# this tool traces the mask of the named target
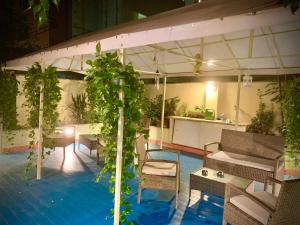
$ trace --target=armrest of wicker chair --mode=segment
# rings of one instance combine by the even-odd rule
[[[171,149],[148,149],[150,150],[146,150],[146,155],[148,155],[148,153],[153,152],[159,152],[163,151],[164,152],[169,152],[174,153],[178,156],[177,157],[176,161],[179,162],[180,158],[180,151]]]
[[[230,198],[238,195],[242,195],[245,196],[253,201],[262,207],[266,210],[271,214],[275,212],[275,210],[269,206],[267,205],[259,199],[245,191],[245,190],[235,186],[229,183],[227,183],[225,189],[225,196],[224,205],[230,201]]]
[[[216,144],[217,144],[219,149],[220,145],[220,142],[210,142],[212,143],[208,143],[204,145],[205,156],[208,154],[207,151],[208,146]]]

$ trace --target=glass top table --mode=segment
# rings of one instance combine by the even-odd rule
[[[224,177],[218,177],[217,174],[218,171],[208,168],[203,168],[191,174],[190,175],[190,182],[189,197],[191,194],[191,190],[197,190],[206,192],[223,197],[224,197],[226,183],[230,183],[240,188],[244,189],[248,187],[251,183],[253,181],[245,178],[235,176],[225,173],[224,172]],[[202,174],[202,170],[207,170],[208,174],[206,176]]]

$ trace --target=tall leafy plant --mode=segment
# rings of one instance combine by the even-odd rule
[[[12,130],[16,128],[17,124],[17,121],[16,98],[19,92],[18,90],[18,86],[19,82],[18,82],[14,73],[4,70],[1,69],[0,72],[0,121],[2,117],[3,128],[6,132],[7,136],[9,140],[12,140],[13,136],[12,134]]]
[[[72,103],[70,106],[71,111],[73,118],[74,119],[76,123],[82,124],[87,122],[88,120],[87,115],[88,117],[88,107],[87,98],[86,94],[82,93],[84,94],[77,94],[76,96],[72,95]]]
[[[103,125],[100,132],[100,135],[105,144],[104,152],[105,160],[104,166],[99,173],[96,180],[99,181],[104,174],[109,174],[110,192],[114,193],[117,147],[118,120],[119,116],[118,111],[119,107],[124,107],[124,131],[122,160],[121,197],[121,206],[120,221],[122,224],[128,222],[126,217],[131,211],[131,206],[129,202],[129,195],[132,191],[129,182],[135,177],[134,170],[135,166],[134,161],[135,155],[134,144],[137,132],[143,129],[140,122],[143,113],[144,95],[144,83],[139,79],[140,75],[134,69],[132,64],[122,65],[119,60],[117,52],[111,53],[101,54],[100,49],[100,45],[97,45],[96,55],[96,59],[87,61],[90,67],[87,71],[87,91],[89,102],[89,106],[95,117],[100,117]],[[124,93],[124,104],[119,99],[119,92],[122,89]],[[123,85],[118,81],[121,79],[123,80]]]
[[[159,94],[161,95],[157,95],[155,98],[151,99],[146,99],[147,103],[145,115],[149,118],[151,119],[151,124],[160,126],[161,117],[162,115],[162,111],[163,95]],[[164,116],[166,120],[167,118],[167,117],[175,115],[178,104],[180,101],[179,97],[176,96],[176,97],[165,99],[165,107]]]
[[[286,142],[289,154],[289,155],[294,161],[297,166],[300,161],[299,157],[300,151],[300,77],[288,80],[284,86],[283,92],[282,107],[284,122],[283,133],[285,137]]]
[[[51,66],[47,67],[43,72],[40,63],[36,63],[29,68],[25,75],[25,82],[23,86],[26,101],[24,104],[28,111],[28,116],[27,120],[28,124],[31,129],[29,136],[31,149],[33,149],[33,145],[35,144],[35,128],[37,128],[39,124],[40,93],[42,90],[44,94],[43,109],[43,137],[53,133],[55,129],[56,125],[58,121],[58,113],[56,110],[59,102],[61,98],[61,90],[59,86],[58,87],[59,82],[57,73],[55,67]],[[30,170],[36,157],[36,153],[32,150],[28,157],[28,162],[26,170]],[[49,143],[41,143],[45,146],[49,146]],[[43,88],[40,87],[43,83]]]
[[[274,122],[274,114],[273,109],[267,109],[266,105],[262,100],[262,96],[260,90],[259,93],[259,98],[260,100],[259,107],[256,113],[256,116],[251,119],[251,124],[250,124],[246,127],[246,131],[248,132],[255,133],[259,133],[268,135],[273,134],[272,130]]]

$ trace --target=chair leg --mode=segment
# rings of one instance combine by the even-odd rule
[[[178,190],[176,190],[175,199],[175,206],[176,210],[178,207],[178,198],[179,194]]]
[[[178,206],[178,200],[180,188],[180,184],[179,175],[177,175],[176,182],[176,186],[175,201],[176,201],[175,203],[175,207],[177,210]]]
[[[141,191],[142,187],[141,186],[141,182],[139,182],[138,190],[138,194],[137,203],[140,204],[141,196]]]

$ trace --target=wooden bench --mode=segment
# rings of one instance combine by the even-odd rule
[[[204,166],[215,170],[257,181],[264,182],[267,176],[270,176],[276,178],[281,179],[283,175],[284,163],[284,145],[283,138],[279,136],[275,136],[252,133],[223,129],[220,142],[215,142],[204,145],[205,154],[204,161]],[[208,145],[217,144],[218,148],[217,152],[208,153]]]

